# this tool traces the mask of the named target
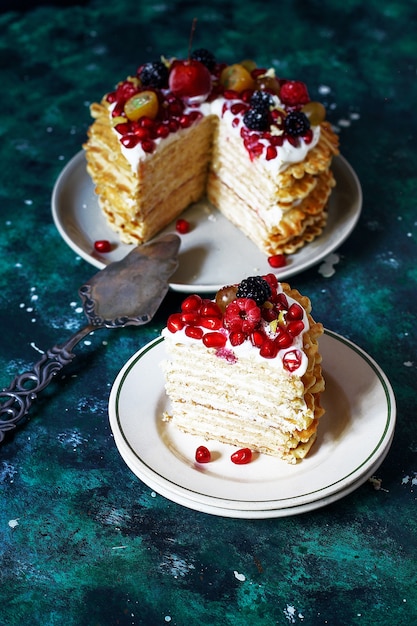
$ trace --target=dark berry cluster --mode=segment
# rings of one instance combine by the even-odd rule
[[[267,130],[269,126],[269,115],[267,110],[260,110],[251,108],[246,111],[243,117],[243,121],[246,127],[250,129],[250,130],[263,131]]]
[[[247,128],[251,130],[263,131],[267,130],[270,125],[269,107],[273,104],[273,100],[271,94],[265,91],[257,90],[252,94],[250,101],[250,107],[244,116],[243,121]]]
[[[249,298],[255,301],[258,305],[262,305],[271,295],[271,288],[268,282],[262,276],[256,276],[252,277],[249,277],[241,281],[238,287],[236,295],[239,298]]]
[[[207,49],[202,48],[192,51],[191,58],[200,62],[207,67],[209,71],[213,72],[216,66],[216,59],[214,55]]]
[[[294,111],[289,113],[286,117],[284,121],[284,128],[286,133],[291,136],[296,137],[303,136],[310,128],[310,124],[309,120],[305,114],[301,111]]]
[[[148,86],[156,88],[163,88],[168,86],[169,71],[165,64],[161,61],[157,61],[155,62],[149,62],[140,67],[138,71],[138,76],[143,86]]]

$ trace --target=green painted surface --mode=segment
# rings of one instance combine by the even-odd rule
[[[0,385],[7,386],[14,375],[29,368],[47,348],[59,342],[83,324],[76,289],[95,271],[67,247],[53,225],[50,209],[51,188],[65,163],[79,150],[90,122],[88,105],[139,64],[162,54],[185,55],[192,18],[198,17],[196,43],[230,62],[251,56],[261,65],[275,65],[278,73],[307,81],[312,97],[321,97],[329,107],[329,118],[339,130],[342,152],[359,175],[364,193],[363,212],[356,230],[337,252],[339,259],[332,277],[324,278],[315,266],[290,282],[313,299],[315,318],[361,346],[383,367],[395,390],[398,406],[398,423],[392,448],[376,475],[383,481],[379,491],[368,482],[343,500],[317,511],[294,517],[252,521],[215,517],[183,508],[152,492],[131,473],[117,451],[108,425],[107,398],[117,372],[137,349],[159,334],[168,313],[178,306],[179,296],[171,292],[151,325],[137,329],[98,332],[76,350],[78,356],[62,378],[41,396],[27,425],[0,449],[0,624],[85,625],[234,625],[409,625],[417,622],[417,439],[415,400],[417,354],[415,342],[416,300],[416,101],[416,2],[344,1],[274,2],[151,2],[94,0],[76,3],[0,3],[0,76],[2,111],[0,122]]]

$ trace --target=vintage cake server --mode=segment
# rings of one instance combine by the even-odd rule
[[[32,370],[16,376],[9,387],[0,390],[0,443],[4,440],[6,432],[13,430],[23,420],[37,396],[63,367],[71,362],[75,356],[72,351],[76,344],[91,332],[101,328],[119,328],[131,325],[143,325],[150,321],[159,307],[169,288],[169,279],[177,269],[180,238],[174,234],[168,234],[152,242],[136,247],[124,259],[112,263],[96,274],[78,290],[88,322],[85,326],[71,336],[64,344],[55,346],[48,350],[34,366]]]

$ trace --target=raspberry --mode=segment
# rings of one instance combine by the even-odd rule
[[[252,130],[263,131],[267,130],[269,126],[269,113],[267,109],[257,109],[251,108],[243,115],[243,121],[247,128]]]
[[[168,86],[169,69],[160,61],[156,62],[149,62],[141,66],[138,71],[138,75],[140,79],[143,86],[151,86],[157,88],[163,88]]]
[[[286,81],[281,87],[279,97],[283,104],[290,106],[300,105],[307,104],[310,100],[306,85],[300,81]]]
[[[210,72],[213,72],[216,66],[216,59],[214,55],[207,49],[202,48],[192,51],[191,58],[200,62],[208,68]]]
[[[268,282],[262,276],[255,276],[242,280],[238,287],[236,295],[239,298],[250,298],[255,301],[257,305],[261,305],[271,296],[271,288]]]
[[[233,333],[238,333],[242,332],[248,335],[257,327],[261,319],[261,312],[255,301],[249,298],[237,298],[228,305],[225,312],[224,325],[227,329]]]
[[[293,111],[288,114],[284,121],[284,128],[287,134],[293,137],[297,137],[302,136],[310,129],[310,123],[307,117],[303,112],[299,111]]]

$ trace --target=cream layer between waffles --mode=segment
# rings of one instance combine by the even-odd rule
[[[237,285],[223,288],[217,293],[214,301],[191,295],[183,301],[181,311],[170,316],[163,332],[167,357],[163,364],[166,392],[170,400],[170,408],[165,418],[182,431],[197,436],[202,441],[213,440],[279,457],[293,464],[306,456],[316,438],[319,421],[324,411],[320,403],[320,396],[325,386],[322,374],[318,340],[324,328],[312,319],[310,300],[285,283],[279,283],[273,273],[263,277],[249,277]]]
[[[291,253],[321,233],[327,221],[327,201],[336,182],[330,169],[333,156],[338,153],[338,139],[325,118],[324,106],[311,101],[305,83],[275,77],[275,70],[218,63],[208,52],[199,50],[192,60],[165,59],[141,66],[135,75],[128,77],[98,103],[91,104],[91,114],[95,121],[89,128],[85,149],[88,171],[94,183],[99,202],[110,226],[119,233],[121,240],[128,243],[142,243],[150,239],[181,214],[183,210],[206,195],[213,205],[250,238],[265,254]],[[189,84],[182,84],[190,71]]]

